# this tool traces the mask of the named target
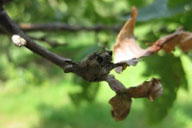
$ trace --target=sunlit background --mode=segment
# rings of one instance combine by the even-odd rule
[[[138,85],[144,81],[153,77],[160,78],[164,89],[163,95],[158,99],[153,102],[151,102],[146,99],[133,99],[130,113],[126,119],[118,122],[113,119],[110,114],[111,108],[107,101],[115,95],[105,82],[97,83],[88,83],[77,76],[72,74],[66,74],[60,69],[54,65],[29,51],[25,48],[18,48],[14,46],[6,35],[1,33],[0,36],[0,128],[96,128],[192,128],[192,52],[187,53],[183,53],[180,49],[176,48],[173,54],[166,54],[162,51],[155,55],[145,58],[135,67],[129,67],[121,74],[112,73],[127,87]],[[100,24],[108,26],[118,26],[123,24],[129,17],[131,7],[134,5],[139,9],[135,31],[135,35],[138,43],[145,48],[145,43],[149,43],[153,42],[162,36],[175,31],[179,26],[183,26],[184,30],[188,31],[192,31],[192,0],[14,0],[5,6],[6,10],[12,19],[17,23],[52,23],[59,22],[75,26],[94,26]],[[62,44],[55,47],[53,47],[46,43],[41,41],[35,41],[44,47],[56,53],[65,57],[71,58],[76,61],[80,61],[87,55],[105,45],[110,49],[114,43],[117,32],[111,31],[80,31],[76,32],[68,31],[56,31],[40,31],[28,32],[25,34],[35,38],[44,37],[48,40]]]

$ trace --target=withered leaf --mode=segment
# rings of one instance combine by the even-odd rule
[[[175,36],[173,36],[175,37],[171,39],[166,41],[163,47],[163,49],[167,52],[171,52],[177,44],[178,46],[182,51],[186,52],[192,49],[192,34],[191,32],[187,32],[181,31]]]
[[[121,63],[121,66],[118,67],[114,70],[118,73],[125,69],[128,65],[133,65],[137,64],[133,61],[140,59],[139,58],[143,56],[147,56],[157,52],[161,49],[163,48],[166,52],[169,52],[173,50],[175,46],[176,45],[177,45],[185,52],[186,52],[192,49],[192,33],[188,32],[183,32],[185,31],[178,30],[174,33],[164,36],[159,39],[151,46],[145,49],[143,49],[138,45],[136,43],[133,32],[134,30],[134,26],[137,13],[137,11],[136,7],[133,7],[132,10],[131,14],[131,18],[126,22],[120,31],[117,37],[116,42],[113,47],[114,61],[114,63]]]
[[[162,86],[159,80],[154,78],[153,79],[149,81],[145,81],[141,84],[135,87],[133,87],[126,89],[126,94],[127,94],[131,97],[136,98],[147,97],[150,101],[154,101],[153,100],[161,95],[163,90],[162,87]]]
[[[132,10],[131,17],[125,24],[120,31],[117,37],[116,42],[113,47],[114,59],[114,63],[125,63],[125,68],[127,63],[127,65],[131,65],[132,60],[136,61],[135,60],[135,58],[139,58],[141,55],[142,57],[145,52],[146,51],[142,49],[136,44],[133,33],[134,28],[135,20],[137,14],[137,10],[136,7],[133,7]],[[116,71],[121,73],[122,67],[118,67],[120,68],[116,68]],[[136,64],[135,62],[134,64]]]
[[[153,101],[153,100],[161,95],[163,90],[159,80],[154,78],[152,80],[143,82],[143,83],[135,87],[127,88],[128,89],[124,88],[121,92],[116,91],[117,94],[114,97],[109,100],[110,105],[111,103],[112,109],[111,114],[114,119],[117,120],[122,120],[126,118],[129,113],[131,105],[131,98],[147,98],[151,101]],[[113,86],[118,86],[113,88],[118,88],[120,82],[118,81],[117,80],[114,85],[113,83]],[[111,80],[114,81],[114,80],[115,79]],[[118,84],[116,84],[117,81]]]
[[[111,113],[112,117],[116,120],[121,120],[125,119],[128,114],[130,110],[131,104],[131,99],[127,94],[119,93],[121,94],[116,94],[116,96],[112,97],[109,101],[110,105],[111,103],[112,108]]]

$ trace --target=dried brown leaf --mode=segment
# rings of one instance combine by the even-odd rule
[[[110,105],[111,103],[112,108],[111,113],[112,117],[116,120],[121,120],[125,119],[128,114],[130,110],[131,104],[131,99],[128,95],[121,93],[120,94],[116,94],[116,96],[112,97],[109,101]]]
[[[176,45],[177,45],[185,52],[186,52],[192,49],[192,33],[188,32],[184,32],[180,29],[173,33],[160,38],[151,46],[145,49],[143,49],[138,45],[137,44],[134,38],[134,33],[133,35],[135,21],[137,13],[137,10],[134,6],[132,9],[131,17],[124,25],[120,31],[117,37],[116,42],[113,47],[114,61],[115,64],[121,63],[121,66],[118,67],[114,70],[118,73],[125,69],[128,65],[136,65],[137,61],[135,63],[135,59],[136,60],[143,56],[147,56],[157,52],[161,49],[163,48],[166,52],[169,52],[173,50]]]
[[[163,45],[163,49],[167,52],[171,52],[177,44],[178,46],[182,51],[186,52],[192,49],[192,33],[190,32],[188,32],[180,31],[175,37],[171,39],[166,41],[164,47]]]
[[[126,94],[127,94],[131,97],[136,98],[147,97],[150,101],[154,101],[153,100],[161,95],[163,90],[162,87],[162,86],[159,80],[154,78],[152,80],[143,82],[143,83],[138,86],[134,87],[133,87],[126,89]]]
[[[147,98],[151,101],[158,97],[162,94],[162,87],[159,80],[154,78],[152,80],[143,82],[143,83],[135,87],[133,87],[126,89],[125,87],[120,93],[118,89],[118,92],[114,97],[109,100],[110,105],[111,103],[112,109],[111,114],[114,119],[117,120],[122,120],[126,118],[129,113],[131,105],[131,98]],[[112,82],[113,88],[117,89],[119,85],[120,84],[121,84],[120,82],[116,80],[114,83],[114,79],[110,82]],[[115,86],[117,86],[117,87],[113,87]]]
[[[139,58],[141,55],[142,57],[145,52],[145,50],[141,49],[136,43],[135,41],[133,32],[134,30],[135,19],[137,14],[137,10],[136,7],[133,7],[132,10],[131,17],[125,24],[120,31],[117,37],[116,42],[113,47],[114,59],[114,63],[121,63],[123,62],[128,65],[132,65],[132,59],[135,62],[136,59],[134,58]],[[119,72],[123,69],[121,67],[118,69],[115,70],[118,72]],[[134,66],[137,63],[133,63]]]

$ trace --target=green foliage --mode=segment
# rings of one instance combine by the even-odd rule
[[[11,44],[9,39],[1,34],[0,53],[0,100],[6,104],[0,105],[0,115],[3,113],[18,113],[30,107],[29,101],[31,101],[31,113],[37,113],[37,108],[41,120],[42,126],[49,127],[62,127],[61,125],[68,127],[77,127],[80,123],[80,127],[90,127],[94,125],[100,127],[125,127],[129,125],[131,127],[147,127],[145,120],[141,120],[141,125],[138,124],[138,118],[142,116],[144,119],[146,114],[141,110],[145,110],[151,122],[156,123],[164,118],[167,120],[157,127],[181,127],[185,124],[191,126],[190,122],[191,104],[182,103],[184,98],[189,99],[190,96],[180,96],[182,97],[176,107],[174,104],[182,87],[186,89],[192,86],[186,82],[191,81],[191,77],[185,75],[190,73],[189,66],[184,70],[185,63],[180,56],[166,55],[162,54],[156,55],[146,58],[138,65],[143,68],[127,70],[131,73],[123,73],[121,81],[126,81],[125,85],[137,84],[141,81],[155,76],[160,78],[164,89],[164,95],[152,103],[145,100],[144,107],[140,101],[137,105],[142,107],[142,109],[133,108],[127,120],[121,124],[114,123],[108,113],[107,100],[111,97],[105,97],[111,92],[109,88],[101,90],[99,83],[88,83],[75,76],[68,74],[64,74],[60,69],[23,48],[18,49]],[[139,11],[135,30],[136,36],[142,46],[147,42],[152,42],[162,36],[174,31],[179,26],[183,26],[185,30],[192,31],[192,5],[191,0],[119,0],[29,0],[16,0],[6,5],[6,9],[11,17],[18,23],[38,23],[61,22],[72,25],[77,25],[91,26],[97,24],[111,25],[112,26],[123,23],[123,21],[129,17],[129,13],[133,5],[137,6]],[[98,49],[105,44],[110,48],[115,41],[116,33],[103,31],[98,33],[96,32],[88,32],[82,31],[77,33],[69,32],[54,31],[52,32],[31,32],[26,34],[36,37],[46,36],[51,40],[55,40],[61,43],[65,42],[68,45],[59,47],[53,48],[41,42],[37,41],[40,44],[50,50],[65,57],[69,57],[76,61],[80,60],[90,53]],[[67,105],[70,100],[74,101],[68,105],[72,108],[74,102],[77,107],[83,105],[84,101],[93,102],[91,101],[101,102],[102,105],[96,103],[90,106],[84,108],[80,107],[79,109],[68,113],[62,103],[63,99]],[[104,91],[102,96],[98,97],[102,101],[97,101],[98,91]],[[141,76],[131,76],[137,72],[143,72]],[[190,56],[186,54],[186,59],[191,60]],[[170,118],[174,123],[170,124],[169,119],[165,118]],[[98,115],[104,112],[103,117]],[[133,77],[135,78],[136,83],[133,82]],[[40,98],[42,93],[44,98]],[[185,108],[180,111],[180,107]],[[181,93],[185,95],[186,91]],[[68,98],[66,100],[63,95]],[[20,108],[18,112],[16,108]],[[131,77],[130,80],[127,76]]]
[[[168,110],[172,107],[174,102],[176,98],[178,89],[183,86],[185,88],[187,88],[187,83],[186,76],[181,63],[180,59],[171,55],[164,55],[162,56],[154,55],[149,58],[146,58],[145,61],[146,68],[144,72],[144,75],[149,77],[149,76],[153,75],[159,77],[163,86],[163,95],[158,99],[153,102],[154,103],[145,102],[146,104],[146,108],[148,116],[152,123],[154,123],[158,122],[164,118],[167,114]]]
[[[176,7],[168,8],[167,4],[168,0],[155,0],[153,3],[148,6],[145,7],[140,9],[139,12],[138,19],[137,17],[138,21],[147,21],[152,19],[156,19],[165,17],[169,17],[171,16],[185,11],[184,9],[184,5],[181,5]]]
[[[94,83],[91,83],[84,80],[76,76],[74,76],[74,84],[78,84],[81,88],[79,92],[73,93],[70,94],[70,96],[73,102],[76,106],[78,106],[83,102],[81,101],[86,101],[90,102],[94,101],[95,98],[99,88],[99,84],[98,82]]]

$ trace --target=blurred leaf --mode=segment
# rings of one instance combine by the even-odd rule
[[[191,0],[176,0],[178,1],[172,0],[168,0],[167,5],[169,7],[175,7],[183,5],[189,5],[191,2]]]
[[[182,5],[172,8],[169,9],[167,5],[167,0],[154,0],[154,2],[150,5],[147,6],[143,8],[138,9],[138,14],[137,21],[144,22],[144,21],[148,21],[152,19],[156,19],[164,17],[169,17],[171,16],[185,11],[184,9],[184,5]]]
[[[170,108],[172,107],[177,95],[177,92],[180,87],[184,87],[187,88],[187,82],[184,70],[183,69],[180,59],[171,55],[157,56],[159,55],[154,55],[147,58],[145,58],[145,61],[146,69],[143,75],[149,77],[153,75],[159,76],[160,79],[163,86],[163,94],[160,98],[156,100],[152,103],[146,101],[145,104],[148,117],[152,123],[156,123],[162,120],[167,114]]]
[[[77,76],[74,76],[74,83],[79,86],[81,87],[79,88],[81,88],[79,92],[74,93],[70,93],[70,96],[74,104],[77,106],[83,102],[81,101],[84,101],[93,102],[96,97],[97,94],[99,89],[99,84],[98,82],[94,83],[88,82],[82,79]]]
[[[131,6],[142,7],[147,5],[154,1],[155,0],[127,0],[127,3]]]

